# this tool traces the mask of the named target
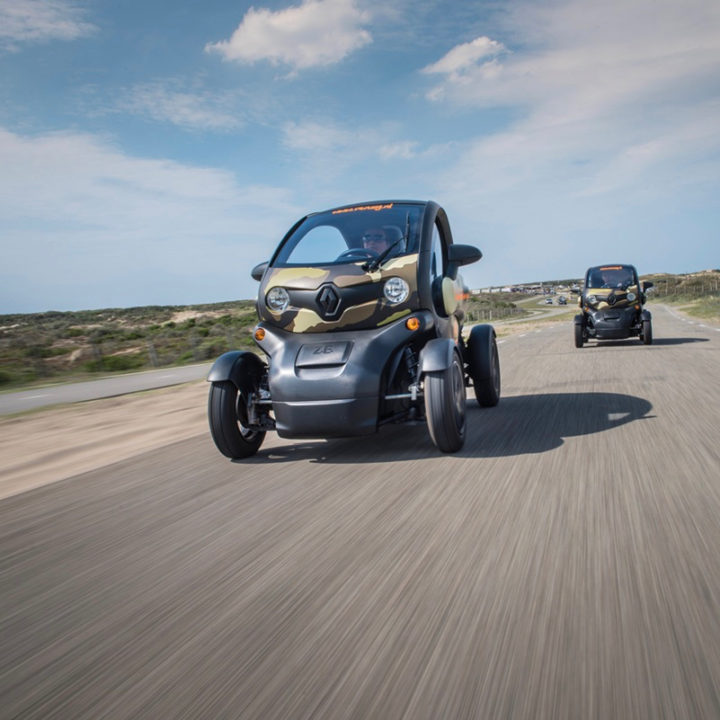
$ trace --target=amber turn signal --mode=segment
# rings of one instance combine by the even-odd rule
[[[262,328],[257,328],[254,333],[254,337],[256,341],[262,341],[264,338],[266,333],[264,329]]]
[[[415,331],[419,329],[420,325],[420,320],[416,317],[411,317],[406,320],[406,325],[407,329],[411,331]]]

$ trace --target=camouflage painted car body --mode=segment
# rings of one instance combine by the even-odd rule
[[[457,266],[480,259],[482,253],[471,247],[454,245],[446,213],[437,203],[421,201],[384,201],[343,207],[306,216],[290,229],[267,264],[261,264],[252,273],[260,282],[257,305],[261,338],[255,341],[268,358],[267,391],[271,398],[274,428],[283,437],[337,437],[375,432],[382,423],[422,417],[422,404],[410,390],[420,382],[422,363],[447,363],[448,347],[462,353],[461,329],[467,292]],[[293,262],[293,254],[300,245],[305,227],[318,227],[327,232],[325,224],[339,227],[347,249],[317,262],[304,264]],[[396,228],[402,236],[397,250],[374,267],[367,257],[342,256],[357,246],[359,229],[368,224]],[[397,277],[407,284],[407,296],[400,302],[390,302],[384,292],[385,282]],[[288,295],[287,307],[273,310],[267,296],[279,287]]]
[[[375,271],[367,272],[359,262],[337,266],[292,268],[269,268],[262,282],[258,302],[258,315],[262,321],[293,333],[316,333],[377,328],[407,315],[419,307],[417,284],[418,253],[414,253],[392,259]],[[408,300],[396,305],[389,303],[383,295],[383,283],[391,277],[400,277],[407,282],[409,289]],[[336,289],[340,305],[332,317],[322,317],[317,298],[321,288],[331,285]],[[290,304],[287,310],[280,313],[272,311],[264,301],[268,291],[277,286],[285,287],[290,296]]]
[[[577,302],[583,314],[576,316],[575,322],[583,327],[586,337],[600,339],[621,339],[641,335],[643,320],[650,320],[650,313],[642,308],[647,300],[636,270],[632,265],[617,264],[591,267],[586,271],[584,289]],[[609,282],[603,282],[604,275]]]

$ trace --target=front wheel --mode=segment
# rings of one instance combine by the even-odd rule
[[[265,438],[265,431],[255,431],[245,426],[240,418],[246,419],[247,415],[245,405],[246,399],[230,380],[229,381],[212,382],[208,400],[208,416],[211,435],[219,451],[227,457],[234,459],[250,457],[256,453]]]
[[[456,452],[462,448],[465,438],[465,388],[463,370],[458,354],[454,352],[451,366],[445,369],[426,373],[424,380],[425,409],[430,436],[433,442],[441,452]]]
[[[574,330],[575,348],[582,348],[584,341],[584,331],[582,325],[576,323],[574,326]]]
[[[643,320],[642,325],[642,332],[641,336],[642,342],[646,345],[652,344],[652,324],[650,320]]]

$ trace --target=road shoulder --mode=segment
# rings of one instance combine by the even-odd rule
[[[173,387],[67,405],[0,419],[0,499],[117,462],[147,451],[207,432],[206,403],[208,385],[204,380]]]

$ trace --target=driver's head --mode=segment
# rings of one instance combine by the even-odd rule
[[[387,249],[389,242],[386,231],[382,228],[371,228],[366,230],[362,237],[363,247],[370,250],[380,253]]]

